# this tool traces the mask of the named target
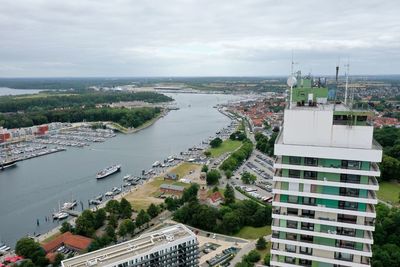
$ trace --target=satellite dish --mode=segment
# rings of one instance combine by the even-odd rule
[[[290,76],[287,80],[287,83],[289,87],[292,87],[296,85],[297,84],[297,80],[294,76]]]

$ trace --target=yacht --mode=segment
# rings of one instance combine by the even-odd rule
[[[96,179],[102,179],[111,175],[115,173],[120,171],[121,167],[121,165],[118,164],[114,165],[113,165],[97,173]]]

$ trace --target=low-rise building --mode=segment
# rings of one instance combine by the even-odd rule
[[[66,232],[49,242],[42,244],[42,247],[46,253],[46,254],[51,253],[57,251],[57,249],[63,246],[67,248],[78,252],[82,252],[86,251],[93,240],[90,238],[78,235],[75,235],[69,232]]]
[[[61,267],[79,267],[83,266],[94,267],[149,267],[174,266],[199,266],[198,256],[199,258],[198,242],[195,234],[184,225],[180,224],[144,234],[138,238],[134,239],[66,260],[62,261]]]
[[[185,188],[183,186],[179,186],[170,184],[162,184],[160,187],[160,191],[164,193],[173,194],[179,194],[183,193],[183,192]]]

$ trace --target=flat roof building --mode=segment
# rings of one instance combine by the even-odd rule
[[[293,98],[292,107],[285,110],[283,128],[275,142],[274,152],[277,158],[274,165],[276,170],[274,176],[272,227],[271,266],[292,267],[298,266],[309,267],[369,267],[372,254],[373,235],[376,214],[374,206],[378,201],[375,192],[380,188],[376,178],[381,174],[377,164],[382,158],[382,147],[373,140],[373,127],[369,121],[370,111],[356,110],[342,104],[331,104],[326,102],[326,90],[319,87],[312,87],[310,81],[301,81],[301,84],[310,86],[307,88],[293,88]]]
[[[198,242],[194,233],[182,224],[179,224],[144,234],[137,238],[92,252],[62,261],[62,267],[139,267],[196,266],[199,264],[198,257]]]

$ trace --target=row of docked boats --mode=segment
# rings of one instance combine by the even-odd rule
[[[9,251],[11,248],[5,244],[1,242],[0,243],[0,255]]]

